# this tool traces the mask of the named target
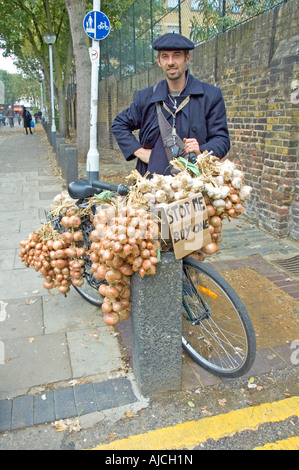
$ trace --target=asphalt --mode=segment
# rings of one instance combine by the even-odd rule
[[[18,257],[19,241],[38,228],[45,222],[45,210],[49,209],[55,196],[65,187],[55,163],[55,158],[41,125],[36,128],[33,135],[26,136],[23,129],[18,126],[14,129],[0,127],[0,192],[1,196],[0,259],[0,432],[8,432],[40,424],[79,417],[82,425],[96,423],[100,413],[116,410],[133,412],[147,406],[149,398],[142,396],[137,387],[131,367],[131,334],[130,319],[120,324],[119,328],[113,331],[103,322],[100,310],[86,302],[73,290],[66,296],[49,294],[42,286],[41,276],[32,268],[26,268]],[[271,282],[286,297],[299,306],[299,282],[298,267],[299,243],[290,239],[278,239],[259,229],[254,222],[242,216],[225,228],[225,236],[219,253],[208,259],[216,269],[230,271],[241,269],[254,271],[262,279]],[[296,365],[291,359],[290,343],[299,338],[298,322],[297,327],[287,339],[277,337],[275,344],[259,349],[253,369],[247,374],[262,374],[274,369],[293,369]],[[198,387],[218,386],[222,380],[208,373],[184,357],[183,388],[188,390]],[[112,180],[130,172],[125,162],[115,151],[112,159],[106,151],[100,154],[100,178]],[[80,175],[84,177],[84,166],[80,165]],[[278,264],[286,259],[288,263]]]

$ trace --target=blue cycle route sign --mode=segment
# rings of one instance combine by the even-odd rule
[[[110,31],[110,22],[108,18],[105,14],[100,11],[92,11],[87,13],[83,21],[84,30],[88,36],[95,40],[101,40],[105,38],[109,35]]]

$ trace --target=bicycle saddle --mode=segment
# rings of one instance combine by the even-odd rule
[[[68,186],[68,192],[70,196],[74,199],[82,199],[93,196],[94,194],[98,194],[102,192],[102,189],[100,189],[93,187],[90,181],[86,179],[81,179],[70,183]]]

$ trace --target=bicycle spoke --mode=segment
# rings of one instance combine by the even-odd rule
[[[183,304],[186,313],[183,317],[183,347],[198,364],[219,375],[238,376],[248,369],[254,359],[255,351],[255,339],[253,335],[249,336],[245,328],[252,328],[248,315],[243,305],[232,289],[220,275],[209,268],[204,267],[202,263],[187,260],[184,264],[183,299]]]

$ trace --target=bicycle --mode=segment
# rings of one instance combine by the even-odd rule
[[[254,330],[249,316],[243,303],[229,283],[209,265],[186,256],[183,260],[182,287],[183,296],[182,301],[183,310],[182,321],[182,347],[195,362],[208,371],[220,377],[235,378],[244,375],[251,367],[254,361],[256,352],[256,342]],[[89,198],[105,191],[109,191],[125,197],[130,190],[125,186],[81,179],[71,183],[68,187],[69,196],[77,200],[76,204],[83,209],[88,203]],[[85,264],[83,277],[85,281],[83,287],[73,286],[76,290],[85,300],[94,305],[100,307],[104,301],[98,290],[101,283],[106,281],[98,281],[94,278],[89,257],[85,254]],[[83,217],[81,225],[84,246],[88,252],[91,242],[89,236],[94,227],[88,217]],[[61,232],[66,231],[60,224],[58,219],[52,219],[52,225]]]

